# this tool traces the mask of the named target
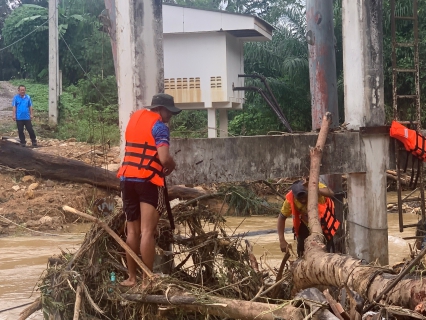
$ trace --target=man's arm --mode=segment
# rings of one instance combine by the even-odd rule
[[[333,195],[335,195],[333,191],[327,187],[323,187],[325,188],[319,188],[318,194],[321,196],[329,197],[330,198],[335,196]]]
[[[288,244],[286,240],[285,239],[284,233],[285,229],[285,223],[287,218],[281,214],[279,214],[279,216],[277,220],[277,230],[279,238],[280,248],[282,252],[286,252],[288,247]]]
[[[176,164],[174,160],[170,154],[168,145],[164,145],[157,147],[157,148],[159,159],[163,167],[163,171],[166,176],[170,174],[175,168]]]
[[[33,117],[33,108],[34,107],[30,106],[30,119],[34,118]]]

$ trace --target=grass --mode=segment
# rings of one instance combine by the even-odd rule
[[[29,80],[14,80],[10,82],[16,86],[21,84],[26,86],[28,95],[30,95],[33,102],[33,107],[36,112],[34,122],[34,124],[37,134],[47,138],[54,138],[64,140],[74,138],[78,141],[90,143],[104,143],[109,140],[112,145],[118,145],[120,140],[120,132],[118,124],[118,113],[115,108],[103,107],[97,106],[93,104],[85,105],[82,102],[82,97],[79,90],[74,86],[63,89],[58,108],[58,125],[55,129],[48,126],[48,85],[39,83]],[[15,129],[14,123],[12,128]]]

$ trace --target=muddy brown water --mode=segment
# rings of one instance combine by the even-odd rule
[[[74,233],[54,237],[50,236],[25,236],[1,238],[0,245],[0,320],[13,320],[18,318],[20,313],[24,308],[1,312],[5,309],[31,302],[38,296],[37,292],[31,297],[32,290],[46,267],[47,258],[55,254],[59,254],[61,249],[75,251],[82,241],[88,226],[81,226],[76,230],[70,230]],[[246,238],[254,244],[254,252],[259,262],[263,268],[278,268],[283,255],[280,251],[278,243],[278,237],[276,233],[250,236]],[[414,240],[405,241],[401,238],[414,235],[414,229],[408,229],[403,233],[399,233],[398,220],[398,214],[388,214],[389,236],[389,246],[390,264],[397,263],[409,255],[408,242],[413,244]],[[276,228],[276,218],[272,217],[257,216],[245,218],[241,217],[227,217],[228,234],[262,230],[271,230]],[[411,223],[417,222],[418,218],[415,214],[404,214],[404,222]],[[292,233],[286,233],[285,236],[288,242],[295,244]],[[43,319],[40,311],[28,319]],[[291,222],[286,226],[291,228]]]

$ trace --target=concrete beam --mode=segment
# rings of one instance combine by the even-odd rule
[[[289,134],[281,136],[263,136],[208,139],[172,139],[171,146],[171,151],[177,163],[177,169],[169,176],[168,184],[185,184],[239,181],[304,176],[309,175],[310,160],[309,151],[311,147],[315,146],[317,139],[317,133],[307,133],[305,134]],[[358,132],[329,133],[324,151],[321,170],[321,174],[338,174],[360,172],[366,172],[365,146]],[[387,137],[389,149],[392,146]]]

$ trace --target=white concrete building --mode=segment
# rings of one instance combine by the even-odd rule
[[[224,11],[217,11],[198,9],[166,4],[163,4],[163,31],[165,92],[174,96],[176,105],[182,109],[190,109],[194,110],[207,109],[208,113],[208,137],[217,137],[216,123],[217,125],[216,110],[219,110],[219,130],[221,138],[227,136],[228,124],[228,117],[227,113],[229,109],[241,109],[244,101],[244,92],[232,90],[233,86],[238,87],[244,86],[244,79],[237,76],[244,73],[243,44],[248,41],[266,41],[271,40],[273,27],[264,21],[254,16],[241,14],[235,14]]]

